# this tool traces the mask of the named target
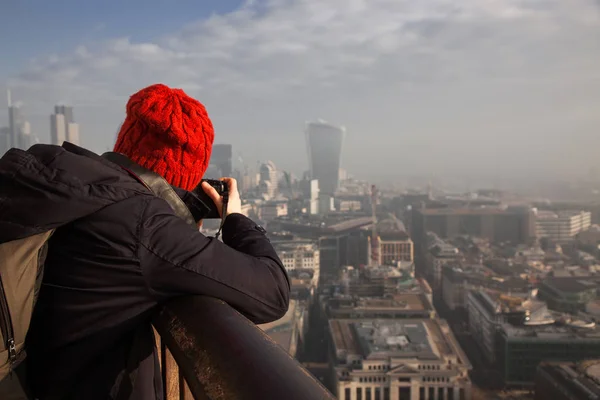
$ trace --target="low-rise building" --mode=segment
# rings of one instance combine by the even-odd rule
[[[289,271],[299,269],[320,270],[320,252],[316,244],[303,242],[295,242],[286,242],[274,243],[275,250],[283,263],[284,267]]]
[[[274,220],[279,217],[288,215],[288,206],[287,201],[267,201],[260,205],[259,210],[259,216],[262,221],[269,222]]]
[[[335,393],[340,400],[365,400],[369,399],[390,400],[469,400],[471,396],[471,382],[467,374],[471,367],[469,362],[457,343],[449,327],[444,321],[437,319],[421,319],[397,321],[391,320],[341,320],[335,319],[329,321],[330,337],[330,363],[334,379]]]

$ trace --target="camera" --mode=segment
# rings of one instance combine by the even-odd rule
[[[208,179],[202,179],[199,184],[194,190],[194,192],[198,192],[204,194],[204,191],[201,186],[203,182],[206,182],[211,186],[222,196],[226,193],[228,192],[228,187],[226,183],[220,180]]]
[[[226,183],[220,180],[208,179],[202,179],[197,187],[192,190],[184,201],[188,207],[193,216],[196,221],[203,219],[217,219],[221,218],[216,206],[212,200],[204,191],[201,183],[206,182],[216,190],[223,198],[223,202],[226,203],[228,194],[228,187]]]

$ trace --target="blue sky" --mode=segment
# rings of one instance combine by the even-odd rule
[[[308,167],[303,132],[305,121],[320,118],[347,128],[342,160],[343,166],[360,177],[381,179],[402,175],[426,174],[430,176],[481,174],[488,176],[553,176],[585,173],[598,163],[600,112],[600,5],[597,0],[254,0],[245,2],[228,0],[65,0],[0,0],[0,93],[10,86],[14,100],[20,101],[34,133],[44,142],[49,139],[49,115],[57,102],[73,105],[84,146],[99,153],[112,146],[129,95],[147,85],[159,82],[181,88],[204,103],[215,126],[217,143],[232,143],[235,152],[250,164],[271,159],[278,167],[300,173]],[[0,112],[0,126],[7,124],[6,112]]]
[[[242,0],[106,0],[99,1],[74,0],[0,0],[0,46],[0,54],[5,55],[0,64],[0,76],[16,74],[30,59],[46,54],[66,52],[85,42],[91,42],[113,37],[129,37],[134,41],[149,41],[176,30],[194,21],[208,17],[214,13],[227,13],[237,8],[242,4]]]

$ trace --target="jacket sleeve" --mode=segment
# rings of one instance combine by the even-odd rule
[[[167,203],[160,199],[154,198],[148,201],[140,223],[138,254],[143,274],[151,291],[161,299],[182,295],[205,295],[221,299],[229,304],[255,323],[264,323],[276,320],[284,316],[288,308],[290,287],[289,280],[283,265],[265,234],[252,220],[240,214],[231,214],[226,218],[223,228],[223,243],[216,239],[207,237],[175,215]]]

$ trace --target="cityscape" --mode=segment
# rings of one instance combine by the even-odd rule
[[[287,391],[278,398],[295,400],[308,393],[348,400],[600,400],[600,166],[598,159],[600,116],[600,9],[598,0],[481,1],[297,0],[221,0],[213,2],[108,2],[95,9],[70,0],[61,5],[33,0],[31,4],[0,4],[0,36],[12,38],[0,47],[5,55],[0,72],[0,157],[13,148],[25,150],[39,144],[74,144],[98,154],[111,150],[125,115],[128,96],[149,84],[162,83],[180,89],[206,106],[215,140],[204,179],[236,178],[244,214],[264,230],[286,270],[291,287],[289,308],[282,319],[257,326],[224,302],[207,303],[227,316],[211,328],[218,312],[184,303],[174,313],[152,320],[167,400],[234,399],[247,369],[261,370],[267,385]],[[199,232],[218,238],[225,222],[207,218]],[[297,390],[293,383],[304,382],[308,390]],[[195,356],[187,365],[179,360]]]
[[[318,119],[304,125],[308,167],[302,178],[278,169],[272,161],[265,161],[253,172],[248,166],[234,167],[234,144],[215,144],[206,177],[236,177],[243,199],[242,212],[265,227],[290,277],[293,297],[287,314],[278,321],[259,326],[280,346],[298,360],[340,400],[391,400],[548,399],[587,399],[600,394],[600,297],[600,201],[562,202],[534,199],[512,192],[493,189],[481,189],[466,193],[449,192],[432,186],[396,191],[354,178],[341,165],[346,129]],[[2,128],[2,145],[24,149],[40,141],[32,134],[22,109],[11,104],[8,92],[9,127]],[[49,116],[51,143],[59,145],[65,141],[80,144],[79,127],[74,118],[75,107],[58,104]],[[218,221],[210,220],[201,228],[209,236],[218,229]]]

